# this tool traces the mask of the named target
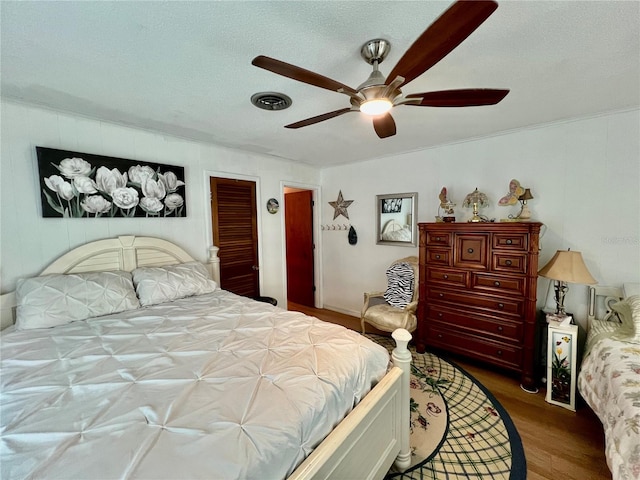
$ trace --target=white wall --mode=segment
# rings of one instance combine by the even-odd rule
[[[375,245],[375,194],[419,192],[417,221],[433,221],[437,211],[439,190],[445,185],[457,206],[458,221],[465,221],[470,213],[459,207],[465,195],[476,187],[488,194],[494,206],[481,213],[500,219],[519,210],[515,207],[496,207],[497,200],[507,193],[509,180],[516,177],[536,197],[528,203],[534,217],[548,226],[542,240],[541,267],[558,249],[581,250],[589,269],[600,284],[620,285],[624,282],[640,282],[640,112],[636,110],[544,126],[383,159],[318,170],[311,167],[252,154],[2,100],[1,108],[0,207],[0,291],[12,291],[18,278],[36,274],[54,258],[87,241],[124,234],[157,235],[179,243],[198,259],[204,260],[211,238],[205,179],[212,173],[257,178],[259,185],[262,293],[284,301],[283,214],[268,215],[264,207],[268,198],[277,197],[282,205],[282,184],[322,185],[321,224],[352,224],[358,233],[358,244],[349,246],[346,230],[321,230],[322,275],[324,307],[359,316],[363,292],[385,288],[385,269],[392,260],[418,252],[416,248]],[[41,219],[35,145],[185,166],[189,217],[180,219]],[[579,320],[586,317],[586,286],[572,284],[566,303]],[[345,200],[355,200],[348,208],[349,221],[342,216],[333,221],[333,209],[327,202],[336,200],[341,189]],[[543,306],[548,280],[539,279],[539,306]],[[379,141],[400,141],[401,129],[398,137]]]
[[[498,220],[519,212],[519,207],[496,207],[499,199],[508,193],[509,182],[513,177],[531,189],[534,199],[528,202],[534,218],[547,226],[541,242],[540,267],[544,265],[558,249],[580,250],[591,273],[603,285],[620,285],[624,282],[640,282],[640,111],[634,110],[539,127],[383,159],[324,169],[321,174],[325,201],[335,200],[340,189],[346,200],[355,200],[348,209],[350,221],[358,233],[358,245],[349,246],[345,231],[323,231],[324,307],[359,316],[363,292],[386,288],[385,270],[392,260],[417,253],[417,248],[375,245],[375,195],[418,191],[418,221],[433,222],[438,209],[438,195],[443,185],[448,188],[449,196],[456,204],[457,221],[466,221],[470,216],[469,211],[460,207],[465,195],[477,187],[488,195],[493,206],[480,212]],[[586,317],[587,286],[570,284],[566,305],[581,323]],[[543,307],[549,281],[541,278],[538,283],[538,306]],[[323,204],[323,224],[332,222],[333,208]],[[547,305],[551,309],[555,308],[551,292]],[[340,217],[335,222],[347,221]]]
[[[314,168],[255,154],[247,153],[58,112],[24,105],[3,100],[1,104],[0,213],[0,288],[3,293],[14,289],[17,278],[38,274],[50,261],[72,248],[92,240],[126,234],[158,236],[178,243],[196,258],[204,262],[212,238],[210,228],[207,179],[209,174],[225,174],[254,178],[258,181],[260,217],[262,294],[272,296],[281,302],[285,299],[282,214],[266,214],[266,200],[275,196],[282,205],[281,183],[294,181],[314,185],[319,184],[319,171]],[[153,162],[185,166],[188,217],[167,219],[123,218],[73,219],[43,219],[41,213],[35,146],[41,146]]]

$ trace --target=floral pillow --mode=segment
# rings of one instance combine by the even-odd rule
[[[133,287],[131,273],[120,271],[96,272],[89,273],[44,275],[18,281],[16,292],[17,307],[16,314],[16,329],[21,330],[52,327],[90,318],[139,308],[140,304]]]
[[[622,323],[620,331],[617,335],[617,339],[640,342],[640,295],[634,295],[612,305],[613,310],[619,315]]]
[[[210,278],[207,268],[201,262],[189,262],[185,263],[161,267],[139,267],[132,272],[133,280],[140,303],[144,306],[173,301],[181,298],[213,292],[217,287],[217,283]]]

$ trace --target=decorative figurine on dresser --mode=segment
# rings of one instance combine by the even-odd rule
[[[519,222],[511,223],[419,223],[419,298],[416,346],[418,352],[423,352],[429,346],[456,353],[520,373],[522,388],[530,392],[537,392],[535,377],[536,321],[536,297],[540,222]]]

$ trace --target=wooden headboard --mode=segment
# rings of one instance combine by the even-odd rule
[[[119,236],[119,237],[100,240],[91,242],[76,248],[63,255],[46,267],[39,275],[108,271],[131,271],[138,267],[147,266],[162,266],[194,261],[193,257],[179,246],[169,241],[153,237]],[[14,323],[16,299],[14,291],[0,296],[0,325],[2,329]],[[218,247],[212,246],[209,250],[206,264],[213,280],[220,284]]]

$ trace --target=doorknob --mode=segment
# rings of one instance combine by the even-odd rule
[[[259,266],[253,265],[251,266],[252,270],[257,271],[259,270]]]

